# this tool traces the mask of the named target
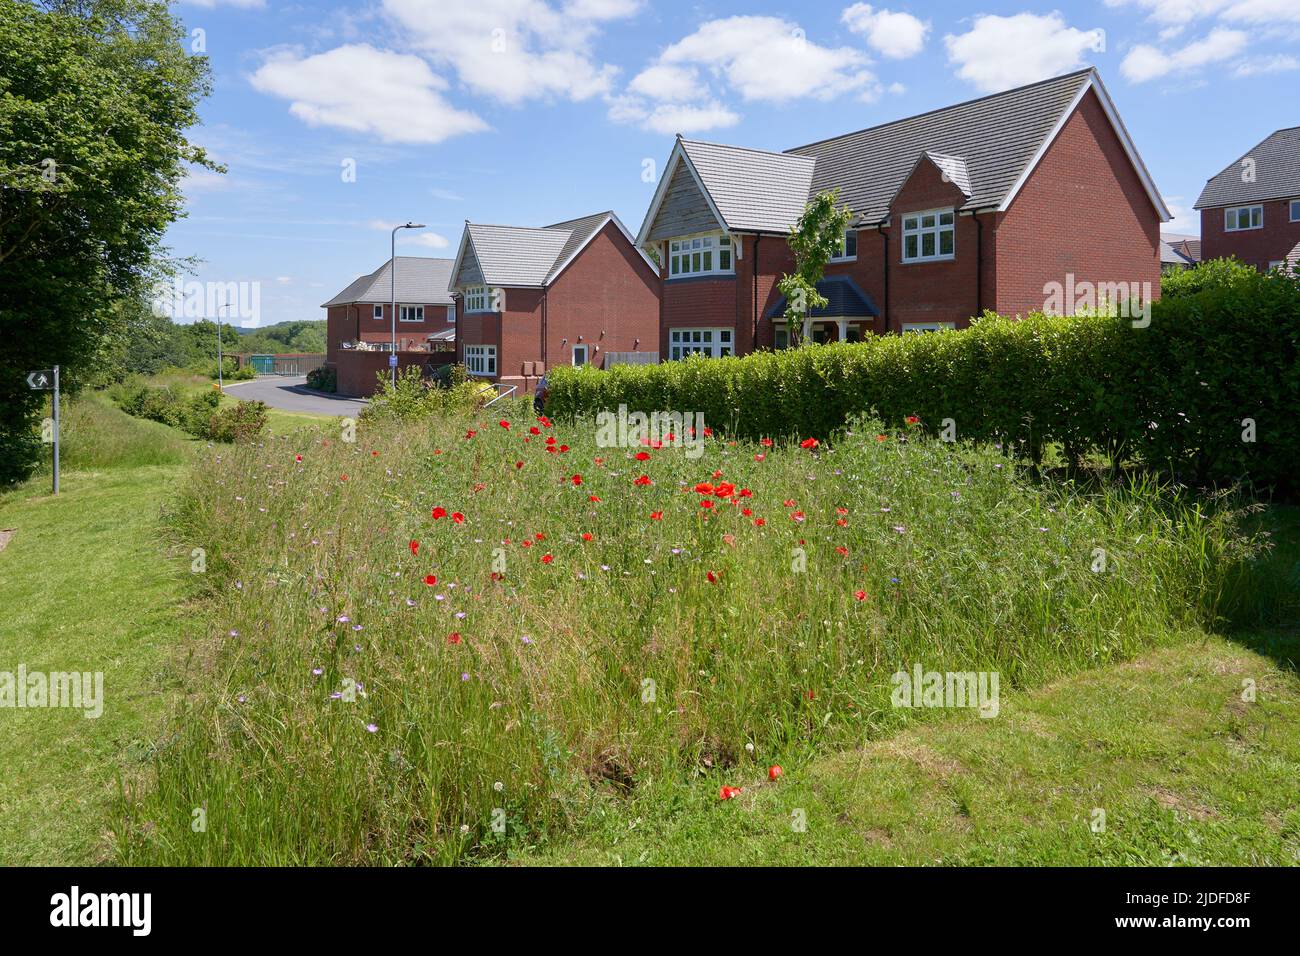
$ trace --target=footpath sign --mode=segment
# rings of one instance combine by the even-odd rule
[[[50,438],[53,445],[53,492],[56,496],[59,492],[60,464],[59,456],[60,452],[60,410],[59,365],[49,369],[34,370],[27,375],[26,380],[29,388],[33,390],[52,390],[52,432]]]

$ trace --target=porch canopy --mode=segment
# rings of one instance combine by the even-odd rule
[[[849,275],[834,275],[825,277],[816,284],[816,289],[827,301],[827,305],[811,309],[810,316],[814,326],[834,322],[837,327],[839,341],[845,341],[848,327],[852,323],[873,323],[880,313],[871,297]],[[784,316],[787,308],[787,298],[781,294],[765,312],[764,316],[775,324],[788,323]]]

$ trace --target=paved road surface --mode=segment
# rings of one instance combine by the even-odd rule
[[[271,407],[286,411],[354,417],[366,406],[365,400],[337,397],[305,390],[306,376],[289,377],[283,376],[263,376],[250,381],[227,383],[226,390],[232,397],[248,401],[261,400]]]

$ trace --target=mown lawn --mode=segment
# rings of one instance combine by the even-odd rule
[[[782,767],[784,775],[771,784],[761,753],[727,775],[743,793],[723,803],[715,785],[668,781],[633,799],[601,801],[582,839],[520,853],[511,862],[530,865],[1295,865],[1300,862],[1300,680],[1293,669],[1222,638],[1208,636],[1006,697],[997,720],[960,715],[915,727],[850,751]],[[1244,681],[1253,681],[1255,701],[1242,700]]]

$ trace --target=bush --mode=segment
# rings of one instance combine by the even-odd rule
[[[361,420],[369,422],[384,420],[405,421],[451,411],[476,407],[496,393],[492,391],[484,397],[479,383],[462,382],[446,388],[435,387],[423,380],[420,368],[408,365],[397,377],[396,385],[391,381],[387,372],[378,372],[379,389],[361,414]]]
[[[1300,440],[1292,424],[1300,418],[1300,279],[1214,263],[1175,295],[1154,303],[1150,325],[1141,329],[1128,320],[1104,317],[1058,318],[1036,315],[1015,322],[988,313],[966,330],[920,335],[874,337],[863,343],[816,346],[723,359],[696,358],[650,366],[619,366],[607,371],[556,367],[549,376],[548,414],[560,420],[607,410],[700,412],[711,427],[739,437],[804,436],[824,438],[855,414],[869,413],[895,425],[914,415],[930,433],[999,444],[1038,463],[1048,443],[1059,444],[1072,465],[1091,453],[1137,462],[1184,480],[1213,483],[1247,480],[1259,485],[1296,490]]]
[[[321,366],[309,371],[306,377],[306,386],[317,391],[333,393],[337,391],[337,370],[329,366]]]
[[[239,401],[235,405],[220,408],[209,416],[205,437],[213,441],[236,443],[246,443],[254,441],[261,437],[267,424],[266,404],[260,401]]]
[[[1209,260],[1187,270],[1173,269],[1161,276],[1161,298],[1166,299],[1192,295],[1210,288],[1226,288],[1241,284],[1249,285],[1259,274],[1253,267],[1244,264],[1234,258]]]

